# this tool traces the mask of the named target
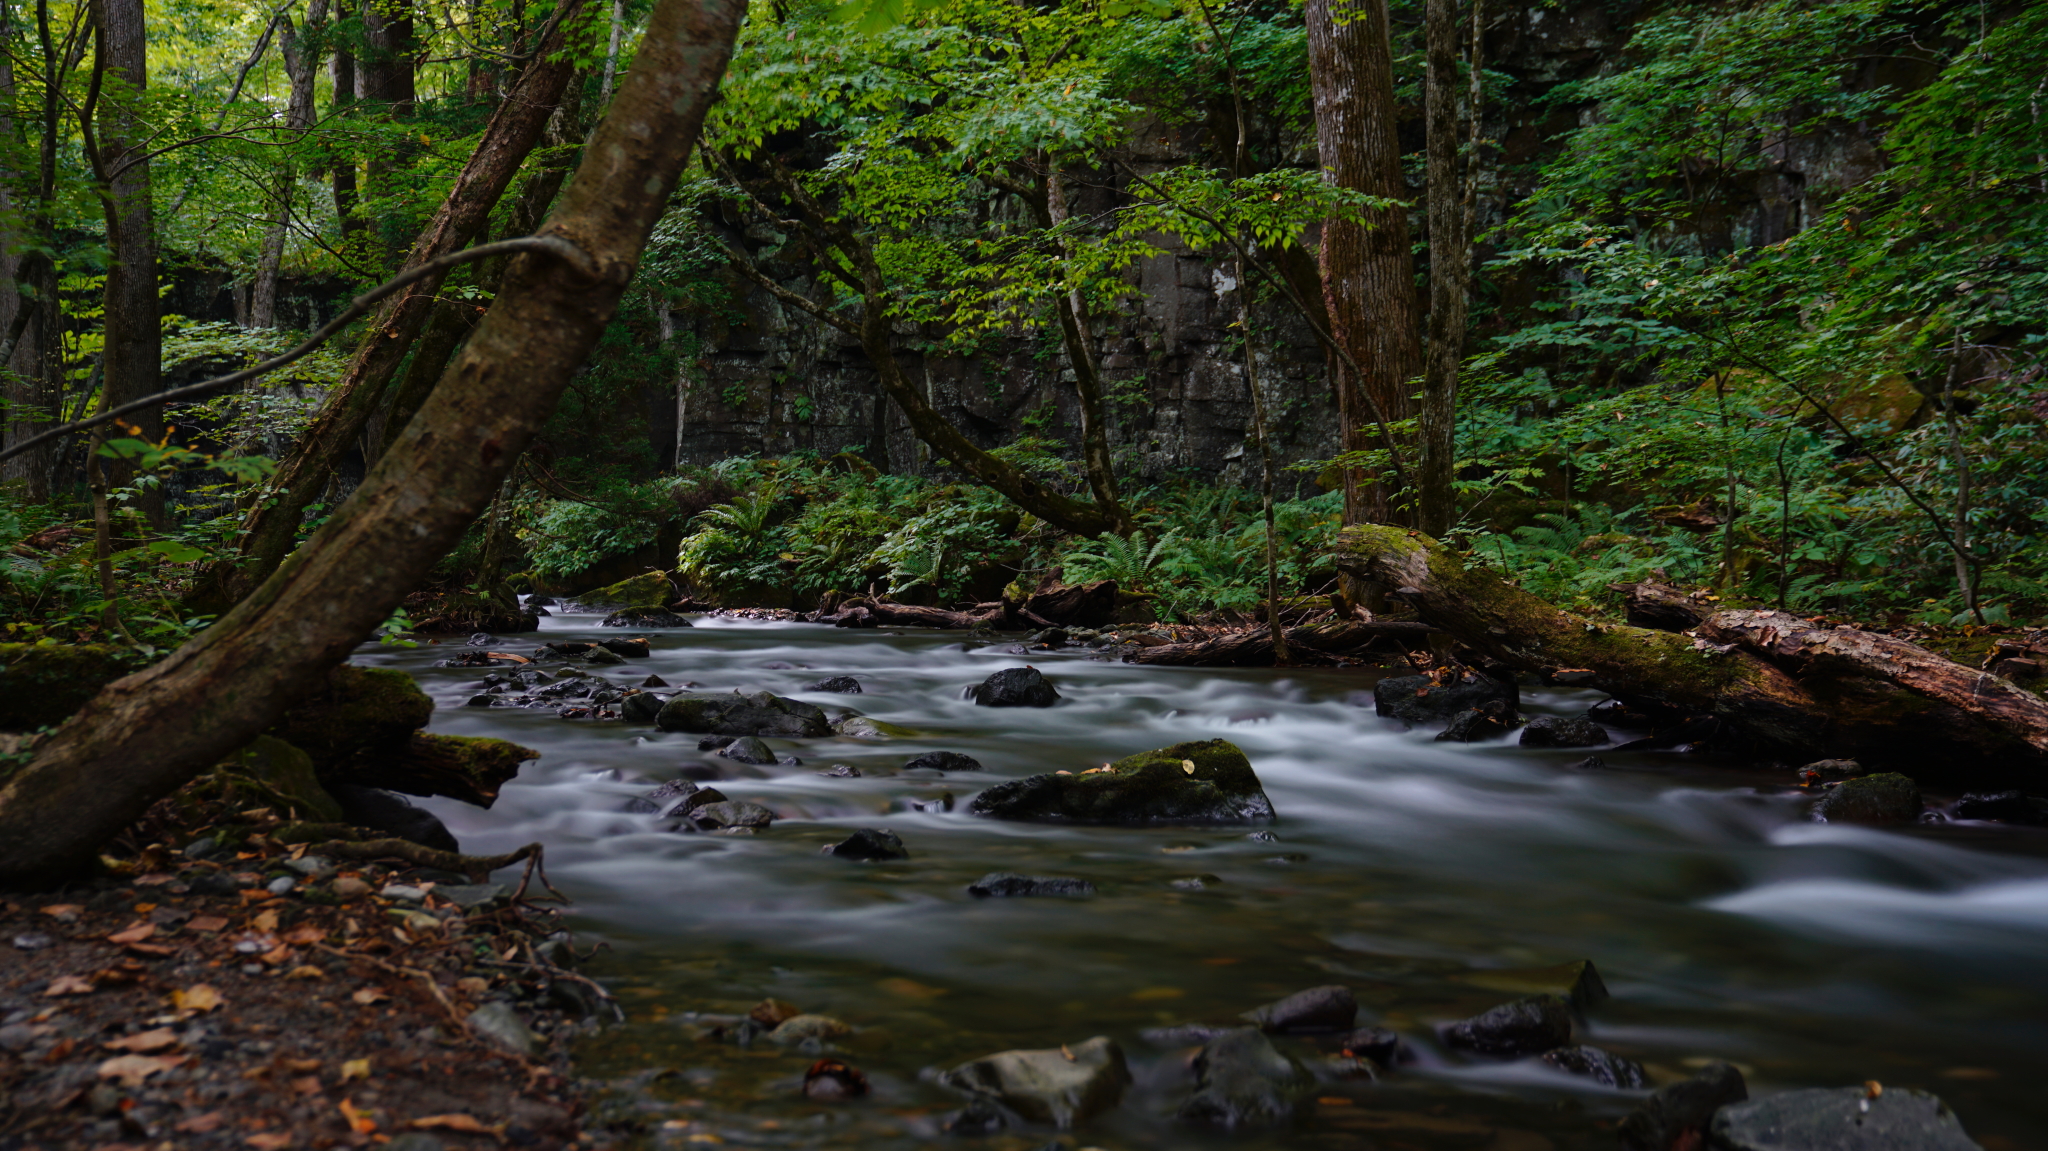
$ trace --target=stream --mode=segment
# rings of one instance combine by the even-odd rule
[[[1575,770],[1588,751],[1439,743],[1354,702],[1377,672],[1152,668],[972,643],[958,633],[894,633],[698,616],[696,628],[622,633],[567,612],[497,649],[526,653],[540,641],[650,634],[653,656],[591,671],[615,682],[772,691],[914,729],[890,741],[768,740],[803,766],[752,768],[698,752],[698,737],[630,723],[562,720],[550,709],[464,707],[485,671],[432,667],[454,649],[366,647],[355,662],[407,669],[437,701],[432,731],[506,738],[543,751],[489,810],[425,799],[472,853],[542,841],[580,943],[609,945],[587,970],[617,994],[630,1020],[579,1040],[578,1072],[617,1086],[603,1106],[645,1120],[649,1146],[1040,1149],[1049,1128],[963,1139],[939,1128],[963,1100],[919,1074],[1007,1048],[1055,1048],[1105,1034],[1123,1046],[1136,1081],[1119,1108],[1065,1137],[1069,1147],[1612,1149],[1615,1124],[1641,1097],[1527,1061],[1472,1062],[1441,1050],[1430,1029],[1513,998],[1500,972],[1592,959],[1613,997],[1589,1012],[1579,1040],[1640,1060],[1661,1083],[1717,1058],[1743,1069],[1753,1093],[1871,1081],[1938,1092],[1988,1151],[2048,1148],[2048,1096],[2033,1081],[2048,1062],[2048,830],[1958,822],[1884,831],[1810,823],[1784,772],[1675,752],[1600,753],[1605,770]],[[1292,1128],[1226,1135],[1189,1128],[1172,1117],[1188,1090],[1185,1049],[1151,1044],[1139,1032],[1168,1023],[1223,1020],[1300,989],[1346,983],[1368,1022],[1403,1031],[1421,1061],[1378,1079],[1329,1079]],[[1279,814],[1270,842],[1242,828],[1106,828],[995,822],[964,813],[971,794],[1005,778],[1095,766],[1137,751],[1214,737],[1243,747]],[[812,1103],[800,1091],[812,1053],[699,1039],[692,1013],[743,1013],[768,996],[854,1025],[834,1054],[866,1072],[873,1093],[852,1103]],[[703,762],[726,771],[717,788],[781,816],[757,838],[674,833],[627,801]],[[996,670],[1031,663],[1065,698],[1052,709],[975,707],[961,691]],[[997,871],[1088,878],[1092,899],[972,899],[964,888]],[[818,853],[860,827],[889,827],[912,853],[907,861],[861,864]],[[905,760],[932,749],[969,754],[984,772],[897,775]],[[1524,689],[1524,714],[1575,715],[1602,696]],[[803,692],[804,683],[855,675],[864,695]],[[840,762],[861,768],[860,779],[817,774]],[[911,810],[950,792],[957,810]]]

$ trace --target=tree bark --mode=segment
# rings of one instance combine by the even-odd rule
[[[1691,635],[1601,623],[1554,607],[1484,572],[1466,567],[1457,555],[1422,534],[1377,526],[1356,526],[1339,538],[1338,568],[1389,587],[1426,622],[1442,628],[1479,657],[1613,695],[1634,709],[1712,716],[1708,745],[1744,754],[1856,758],[1867,766],[1897,767],[1921,782],[1965,786],[2038,786],[2048,765],[2048,703],[1994,675],[1958,665],[1904,641],[1850,629],[1822,629],[1785,613],[1734,611],[1712,615]]]
[[[275,328],[277,294],[296,181],[296,166],[290,158],[299,148],[296,140],[275,175],[272,192],[272,216],[263,239],[250,294],[250,327],[262,329]],[[318,57],[309,51],[309,38],[315,42],[326,22],[327,0],[308,0],[304,37],[288,15],[280,14],[278,21],[281,56],[290,84],[285,120],[287,129],[300,134],[315,123],[315,85],[318,67]]]
[[[357,99],[371,116],[386,123],[411,120],[417,109],[416,74],[419,50],[414,34],[413,0],[361,0],[364,51],[356,60]],[[394,141],[371,151],[366,167],[370,195],[390,198],[397,190],[392,175],[411,165],[415,150],[411,142],[399,143]],[[387,260],[396,260],[398,237],[381,237],[375,242]]]
[[[336,158],[330,169],[332,192],[343,249],[347,248],[366,229],[366,222],[356,213],[359,193],[357,168],[353,157]],[[332,111],[337,117],[346,115],[356,102],[357,74],[355,55],[344,48],[337,46],[331,59]],[[335,10],[337,23],[345,21],[352,11],[348,0],[337,0]]]
[[[648,238],[682,173],[733,47],[745,0],[661,0],[637,58],[570,189],[542,232],[561,240],[563,255],[523,255],[509,267],[503,294],[395,449],[372,470],[356,493],[293,559],[215,625],[149,669],[116,681],[34,749],[34,758],[0,786],[0,882],[47,881],[90,865],[99,846],[154,802],[274,723],[292,701],[318,685],[424,577],[496,490],[610,320]]]
[[[135,107],[149,86],[143,0],[94,0],[104,79],[95,118],[97,174],[104,184],[103,204],[111,258],[102,295],[104,344],[102,407],[111,407],[142,399],[160,390],[161,322],[157,280],[157,251],[151,196],[150,165],[145,156],[149,134]],[[152,407],[133,420],[139,437],[153,442],[163,438],[162,410]],[[135,504],[153,524],[163,525],[165,517],[161,491],[146,488]],[[110,487],[132,484],[134,471],[123,461],[108,460],[105,467]]]
[[[1318,256],[1331,333],[1363,371],[1362,379],[1335,363],[1343,448],[1349,452],[1378,448],[1373,405],[1389,422],[1414,414],[1408,382],[1421,368],[1416,295],[1406,210],[1398,207],[1372,211],[1364,224],[1332,219],[1324,225]],[[1341,188],[1404,201],[1409,195],[1401,168],[1386,0],[1310,0],[1304,11],[1319,158],[1327,177]],[[1362,484],[1356,468],[1345,470],[1345,521],[1351,523],[1387,519],[1390,503],[1385,483]]]
[[[216,562],[195,585],[186,602],[192,610],[221,612],[270,574],[293,548],[306,508],[317,499],[340,460],[356,442],[382,400],[384,390],[431,314],[442,275],[425,279],[384,306],[316,418],[246,516],[236,555]],[[562,19],[488,123],[482,141],[458,175],[438,213],[415,242],[404,266],[410,267],[465,246],[477,233],[549,120],[575,67],[571,60],[557,60],[569,18]],[[566,0],[573,10],[582,0]]]
[[[1104,509],[1120,535],[1132,531],[1136,525],[1122,505],[1116,487],[1101,388],[1099,363],[1094,349],[1086,301],[1078,285],[1074,285],[1055,302],[1067,357],[1075,373],[1084,467],[1096,505]],[[1058,227],[1070,217],[1059,165],[1049,162],[1045,180],[1045,217],[1048,227]],[[1071,265],[1071,245],[1062,243],[1062,250]]]
[[[1424,388],[1418,414],[1420,449],[1416,523],[1423,532],[1439,537],[1456,525],[1457,511],[1454,485],[1456,396],[1467,322],[1467,268],[1464,199],[1458,178],[1457,45],[1458,35],[1457,0],[1427,0],[1426,183],[1430,273],[1429,335]]]

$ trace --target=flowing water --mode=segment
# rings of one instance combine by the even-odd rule
[[[1753,1092],[1877,1081],[1939,1092],[1990,1151],[2048,1148],[2048,1099],[2034,1080],[2048,1064],[2048,832],[1966,823],[1880,831],[1809,823],[1784,773],[1677,753],[1605,753],[1606,770],[1574,770],[1586,752],[1436,743],[1351,701],[1373,678],[1358,671],[1159,669],[961,642],[959,634],[858,631],[702,617],[697,628],[654,633],[652,658],[594,671],[628,685],[653,672],[674,685],[773,690],[914,729],[890,741],[768,741],[803,766],[749,768],[698,753],[697,737],[634,724],[562,720],[548,710],[463,708],[484,672],[430,667],[449,647],[366,649],[360,661],[407,668],[439,702],[433,731],[509,738],[543,751],[490,811],[428,799],[471,852],[544,841],[552,880],[575,900],[578,938],[610,945],[589,970],[617,993],[631,1019],[580,1043],[581,1072],[619,1085],[608,1107],[644,1119],[651,1146],[1040,1148],[1048,1130],[966,1139],[939,1130],[960,1100],[920,1073],[1006,1048],[1050,1048],[1105,1034],[1122,1044],[1138,1081],[1121,1106],[1070,1136],[1070,1145],[1110,1148],[1607,1148],[1635,1098],[1531,1061],[1468,1063],[1438,1050],[1430,1028],[1512,998],[1489,973],[1591,958],[1613,995],[1587,1015],[1582,1040],[1641,1060],[1660,1081],[1719,1058],[1745,1070]],[[1421,1063],[1380,1079],[1326,1080],[1302,1120],[1283,1131],[1221,1135],[1188,1129],[1171,1117],[1188,1090],[1185,1050],[1153,1046],[1139,1032],[1166,1023],[1221,1020],[1299,989],[1331,982],[1356,990],[1361,1022],[1396,1027],[1420,1048]],[[1003,778],[1086,767],[1183,740],[1221,737],[1245,749],[1280,815],[1270,842],[1241,828],[1092,828],[1000,823],[965,814],[972,793]],[[817,1054],[701,1039],[694,1013],[740,1013],[769,996],[855,1025],[836,1053],[868,1074],[874,1093],[854,1104],[813,1104],[800,1095],[801,1074]],[[627,800],[705,761],[741,775],[716,786],[782,817],[755,838],[670,833]],[[1065,697],[1051,710],[979,708],[961,690],[996,670],[1031,662]],[[1091,899],[971,899],[964,887],[995,870],[1088,878],[1100,891]],[[894,829],[912,853],[908,861],[857,864],[818,852],[861,826]],[[907,758],[939,748],[973,755],[984,773],[897,775]],[[596,616],[545,618],[542,639],[599,638]],[[1525,712],[1575,714],[1598,695],[1527,694]],[[865,695],[805,693],[801,685],[842,673],[860,678]],[[861,779],[817,775],[836,762],[860,767]],[[910,810],[950,792],[958,811]]]

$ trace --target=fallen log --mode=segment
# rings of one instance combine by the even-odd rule
[[[1633,626],[1669,631],[1682,632],[1697,627],[1714,609],[1701,598],[1703,593],[1685,593],[1672,586],[1651,581],[1630,584],[1610,584],[1608,589],[1625,594],[1625,621]]]
[[[1162,666],[1269,666],[1275,661],[1270,629],[1263,626],[1232,634],[1194,642],[1161,644],[1136,650],[1124,658],[1125,662]],[[1417,642],[1441,629],[1418,621],[1334,621],[1324,624],[1285,629],[1284,634],[1289,647],[1314,655],[1333,656],[1355,652],[1377,638],[1394,637],[1406,642]]]
[[[1705,742],[1731,752],[1817,758],[1846,757],[1904,771],[1924,783],[2038,784],[2048,765],[2048,706],[2001,679],[1958,665],[1908,643],[1849,629],[1818,629],[1780,613],[1724,612],[1709,617],[1696,635],[1608,624],[1565,612],[1489,574],[1466,566],[1458,556],[1420,533],[1366,524],[1346,530],[1338,545],[1337,566],[1350,575],[1381,586],[1474,652],[1518,669],[1595,688],[1651,715],[1678,711],[1713,717]]]
[[[933,607],[924,607],[863,598],[848,601],[831,614],[820,614],[814,617],[814,622],[828,622],[843,628],[895,627],[900,626],[951,629],[970,629],[980,626],[1001,626],[1002,612],[959,612]]]

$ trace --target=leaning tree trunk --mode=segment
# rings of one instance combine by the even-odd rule
[[[560,241],[556,251],[523,255],[507,271],[505,287],[481,326],[395,447],[324,527],[280,570],[215,625],[149,669],[116,681],[34,749],[33,759],[0,786],[0,883],[45,881],[90,866],[98,847],[157,800],[271,725],[294,700],[313,689],[413,590],[492,496],[610,320],[648,239],[682,173],[733,47],[745,0],[661,0],[635,62],[560,207],[541,232]]]
[[[1406,209],[1395,207],[1371,211],[1363,223],[1334,219],[1324,225],[1318,256],[1331,333],[1365,375],[1361,380],[1334,363],[1344,450],[1378,449],[1377,418],[1395,422],[1413,414],[1408,382],[1422,367],[1417,307]],[[1329,179],[1342,188],[1403,201],[1409,194],[1401,167],[1386,0],[1309,0],[1304,11],[1320,165]],[[1345,522],[1386,519],[1389,503],[1385,484],[1361,484],[1357,469],[1345,469]]]
[[[185,601],[189,611],[222,612],[273,572],[295,544],[304,514],[325,488],[342,458],[357,442],[384,395],[385,388],[432,313],[442,275],[428,277],[385,304],[318,415],[245,518],[236,554],[211,564]],[[412,267],[462,247],[477,233],[544,129],[576,65],[561,51],[571,11],[560,23],[490,120],[481,143],[460,172],[436,216],[416,240],[404,266]],[[566,0],[573,10],[582,0]]]
[[[1730,750],[1809,757],[1841,756],[1907,771],[1923,783],[2038,786],[2048,767],[2048,703],[1988,672],[1967,668],[1904,641],[1847,628],[1825,629],[1781,612],[1726,611],[1710,616],[1691,634],[1603,623],[1561,610],[1485,572],[1467,567],[1456,554],[1417,532],[1362,525],[1344,532],[1336,559],[1341,571],[1387,586],[1424,621],[1443,629],[1479,656],[1562,682],[1601,690],[1636,708],[1711,716],[1720,720],[1721,734],[1710,741]]]

